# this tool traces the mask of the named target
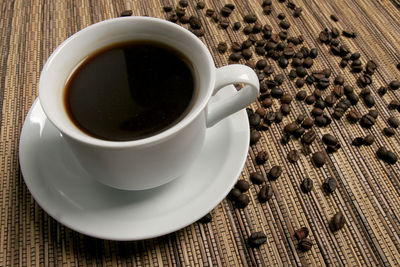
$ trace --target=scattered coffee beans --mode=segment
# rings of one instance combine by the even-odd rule
[[[269,185],[264,185],[260,190],[258,193],[258,199],[260,203],[264,203],[271,199],[274,193],[272,189]]]
[[[288,153],[287,157],[289,162],[294,163],[296,163],[299,159],[299,154],[297,150],[292,150]]]
[[[267,152],[263,151],[262,151],[258,152],[258,153],[255,159],[257,164],[262,165],[260,164],[264,164],[267,161],[268,157],[268,156]]]
[[[250,174],[250,180],[255,184],[261,184],[266,181],[265,180],[265,179],[263,175],[257,172],[254,172]]]
[[[332,193],[336,190],[337,186],[337,183],[335,179],[330,177],[330,178],[327,179],[322,185],[323,190],[328,194]]]
[[[311,191],[313,188],[313,181],[309,178],[305,178],[302,182],[300,186],[301,189],[303,193],[307,193],[311,192]]]
[[[326,158],[324,153],[320,151],[316,152],[312,155],[312,161],[317,168],[319,168],[323,166],[326,162]]]
[[[303,252],[307,252],[307,251],[311,250],[312,246],[312,244],[311,240],[307,239],[304,239],[300,241],[298,245],[298,249]]]
[[[245,180],[238,180],[236,184],[235,183],[235,188],[239,189],[241,192],[245,192],[249,190],[250,186],[250,184]]]
[[[235,202],[236,206],[239,208],[244,208],[249,204],[250,200],[248,196],[248,195],[242,193],[240,196],[239,194],[239,196]]]
[[[254,248],[257,247],[258,247],[265,243],[267,239],[266,235],[262,232],[254,232],[256,233],[252,233],[248,239],[248,242],[250,246]]]
[[[274,181],[279,178],[282,173],[282,168],[279,166],[273,166],[270,170],[267,176],[269,180]]]
[[[329,225],[330,228],[332,232],[335,232],[339,230],[344,227],[345,223],[345,219],[342,213],[341,212],[337,212],[331,219]]]

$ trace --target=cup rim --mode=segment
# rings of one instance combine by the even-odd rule
[[[41,72],[39,80],[38,92],[40,103],[46,116],[53,125],[63,134],[81,143],[98,147],[111,148],[123,148],[144,146],[157,143],[173,136],[188,125],[199,116],[201,112],[205,109],[210,99],[214,88],[212,88],[215,82],[215,63],[208,49],[200,39],[188,30],[174,23],[158,18],[142,16],[132,16],[130,17],[121,17],[105,20],[88,26],[75,33],[65,40],[55,49],[47,60]],[[105,140],[93,137],[76,128],[76,130],[72,130],[68,127],[64,127],[61,123],[57,123],[57,119],[52,114],[51,109],[46,103],[46,97],[41,89],[45,84],[48,77],[47,73],[57,59],[60,52],[68,43],[73,42],[76,38],[86,34],[86,32],[96,30],[106,24],[117,23],[121,21],[149,21],[155,23],[167,24],[175,30],[184,34],[194,42],[196,42],[203,51],[206,56],[210,70],[210,80],[206,82],[210,85],[204,97],[196,100],[197,105],[182,119],[177,123],[171,127],[159,133],[142,139],[127,141],[113,141]]]

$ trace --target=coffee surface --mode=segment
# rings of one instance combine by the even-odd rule
[[[150,41],[133,41],[129,42],[119,43],[104,48],[87,57],[74,71],[66,83],[64,95],[64,102],[67,113],[74,124],[82,131],[89,135],[100,139],[114,141],[125,141],[141,139],[154,135],[176,124],[189,112],[196,94],[196,80],[191,62],[181,53],[173,48],[161,43]]]

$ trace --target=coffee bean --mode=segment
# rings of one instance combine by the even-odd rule
[[[327,117],[324,115],[320,116],[316,116],[315,119],[315,125],[317,125],[319,127],[324,127],[328,125],[329,124],[328,121]]]
[[[186,0],[180,0],[179,3],[179,5],[183,7],[187,7],[188,5],[188,1]]]
[[[361,74],[357,80],[357,84],[362,88],[366,87],[366,86],[371,84],[372,83],[372,79],[370,75],[363,73],[365,74]]]
[[[272,65],[266,65],[264,69],[263,70],[266,75],[269,75],[273,73],[274,69]]]
[[[300,241],[298,245],[298,249],[303,252],[307,252],[307,251],[311,250],[312,246],[312,244],[311,240],[307,239],[304,239]]]
[[[199,9],[204,9],[205,7],[205,3],[203,1],[199,1],[198,3],[197,1],[196,8]]]
[[[250,49],[246,49],[242,50],[242,55],[244,59],[250,59],[252,57],[252,53]]]
[[[328,194],[329,194],[333,193],[336,189],[337,187],[337,183],[335,179],[330,177],[330,178],[327,179],[322,185],[323,190]]]
[[[306,76],[307,75],[307,71],[304,67],[300,66],[296,67],[296,72],[297,76],[302,78]]]
[[[228,197],[230,197],[228,198],[234,201],[238,199],[237,198],[241,195],[241,191],[239,189],[235,188],[233,188],[229,193]]]
[[[179,20],[182,24],[186,24],[189,23],[190,19],[191,18],[187,15],[185,15],[181,17],[180,16]]]
[[[248,239],[249,245],[254,248],[257,247],[258,247],[265,243],[267,239],[266,235],[262,232],[254,232],[256,233],[252,233]]]
[[[281,122],[283,118],[283,114],[279,111],[277,112],[275,112],[275,117],[274,121],[275,123],[279,123]]]
[[[287,20],[283,20],[279,22],[279,26],[284,29],[286,30],[290,28],[291,25],[290,24]]]
[[[257,21],[257,16],[254,14],[248,14],[243,17],[243,18],[245,22],[249,23],[253,23]]]
[[[388,90],[388,88],[384,86],[381,86],[377,91],[380,96],[384,96],[387,92]]]
[[[351,94],[350,92],[347,96],[347,99],[350,101],[351,105],[356,105],[358,103],[359,99],[359,98],[353,91]]]
[[[249,120],[250,126],[254,126],[254,127],[259,125],[261,121],[261,118],[259,114],[253,114],[249,116]]]
[[[121,12],[120,16],[122,17],[127,16],[131,16],[133,14],[132,10],[123,10],[125,11]],[[172,11],[172,8],[171,9]]]
[[[306,98],[307,94],[305,90],[301,90],[299,91],[298,91],[296,95],[296,99],[300,101],[304,100]]]
[[[368,114],[364,115],[363,115],[360,121],[360,125],[365,128],[367,128],[367,129],[372,127],[375,123],[375,118]]]
[[[229,56],[229,60],[231,60],[233,62],[237,62],[242,58],[241,54],[236,52],[237,53],[233,53]]]
[[[311,115],[315,117],[323,115],[323,110],[319,108],[314,107],[311,112]]]
[[[260,153],[259,151],[255,159],[256,163],[260,165],[265,163],[267,160],[269,156],[268,156],[267,152],[264,151],[260,151]]]
[[[284,83],[285,77],[283,74],[278,74],[274,77],[274,81],[278,84],[276,85],[282,85],[283,81]]]
[[[174,22],[174,23],[178,21],[179,17],[174,13],[170,14],[168,17],[168,21]]]
[[[243,28],[243,33],[246,35],[248,35],[252,33],[252,26],[248,25]]]
[[[261,184],[266,181],[265,180],[265,179],[263,175],[257,172],[254,172],[250,174],[250,180],[255,184]]]
[[[284,131],[285,132],[291,134],[296,130],[297,130],[299,126],[298,127],[297,123],[293,122],[291,123],[290,123],[286,125],[285,124]]]
[[[228,48],[227,44],[225,43],[227,42],[220,42],[217,47],[218,52],[222,53],[222,54],[226,52]]]
[[[337,212],[331,219],[329,223],[329,226],[332,232],[335,232],[339,230],[344,227],[345,223],[345,219],[342,213],[341,212]]]
[[[317,100],[316,99],[314,95],[310,95],[306,97],[305,100],[306,104],[310,105],[315,104],[313,103]]]
[[[337,99],[334,95],[328,95],[324,100],[326,106],[330,107],[334,107],[332,106],[336,103]]]
[[[395,130],[393,128],[385,127],[383,130],[384,135],[388,137],[390,137],[394,135],[395,135]]]
[[[284,132],[282,135],[281,140],[280,140],[282,145],[284,145],[288,144],[290,140],[290,136],[289,134]]]
[[[209,213],[208,213],[200,219],[199,220],[200,223],[205,224],[206,224],[212,221],[212,215]]]
[[[263,0],[262,4],[260,5],[263,7],[272,5],[272,1],[270,0]]]
[[[235,202],[236,206],[239,208],[244,208],[249,204],[250,200],[248,196],[248,195],[242,193],[242,195],[241,193]]]
[[[400,88],[400,82],[396,80],[394,80],[389,83],[389,88],[392,90],[396,90]]]
[[[336,146],[338,142],[337,138],[334,136],[330,134],[325,134],[324,136],[323,134],[322,140],[324,143],[325,144],[329,146]]]
[[[260,70],[264,69],[266,67],[267,63],[267,61],[265,59],[261,59],[257,61],[256,64],[256,68]]]
[[[380,159],[384,160],[386,156],[388,150],[384,147],[379,147],[377,151],[376,152],[377,157]]]
[[[258,109],[254,112],[257,114],[262,118],[264,118],[266,114],[266,110],[265,109],[260,107],[261,108],[256,108]]]
[[[272,11],[272,7],[270,6],[264,6],[263,9],[263,13],[266,15],[270,15]]]
[[[261,47],[265,46],[266,42],[265,40],[261,39],[262,40],[257,40],[255,44],[256,47]]]
[[[399,62],[396,66],[397,69],[400,70],[400,64]]]
[[[312,155],[312,161],[317,168],[319,168],[323,166],[326,162],[326,158],[324,153],[320,151],[316,152]]]
[[[282,56],[282,57],[279,58],[278,63],[280,67],[284,69],[288,66],[289,63],[288,59]]]
[[[229,17],[231,14],[233,10],[230,8],[226,6],[225,6],[221,8],[220,13],[221,15],[225,17]]]
[[[283,13],[279,13],[277,16],[278,19],[282,20],[286,18],[285,14]]]
[[[305,118],[305,115],[301,114],[299,114],[296,119],[296,123],[299,124],[301,124]]]
[[[297,139],[301,137],[305,132],[305,128],[303,127],[299,127],[299,128],[295,130],[292,134],[295,139]]]
[[[256,130],[252,130],[250,136],[250,144],[252,145],[257,143],[261,137],[261,134]]]
[[[239,189],[241,192],[245,192],[249,190],[250,184],[245,180],[238,180],[236,184],[235,183],[235,188]]]
[[[219,25],[222,29],[226,29],[229,25],[229,21],[226,19],[221,19],[220,23],[219,21]]]
[[[253,26],[252,31],[252,33],[256,34],[261,32],[262,28],[262,25],[256,22]]]
[[[369,95],[366,95],[363,97],[364,103],[366,106],[370,108],[374,106],[375,105],[375,101],[372,95],[371,94],[367,94]]]
[[[341,68],[345,68],[348,64],[348,60],[344,59],[342,59],[339,64]]]
[[[301,141],[303,144],[310,145],[316,138],[316,133],[312,130],[307,131],[303,136],[302,135]],[[304,126],[304,122],[308,119],[305,119],[303,123]]]
[[[172,11],[173,7],[168,5],[169,6],[163,6],[163,10],[166,12],[168,12]]]
[[[364,145],[369,146],[373,144],[375,140],[374,136],[370,134],[369,134],[365,136],[363,142],[364,140]]]
[[[302,127],[306,129],[310,129],[314,124],[314,120],[311,118],[305,118],[303,122],[302,123]]]
[[[313,59],[311,57],[307,57],[304,59],[303,66],[306,68],[310,68],[313,64]]]
[[[397,129],[400,124],[400,123],[399,119],[393,116],[391,116],[390,118],[389,116],[388,123],[389,125],[394,128]]]
[[[262,105],[266,108],[271,107],[273,103],[272,99],[270,98],[266,98],[262,101]]]
[[[289,104],[292,102],[293,97],[288,93],[284,93],[281,98],[280,100],[282,102],[280,103]]]
[[[291,109],[289,104],[281,104],[280,110],[284,117],[285,116],[286,116],[290,114]]]
[[[299,159],[299,154],[297,150],[291,150],[290,152],[289,150],[288,156],[287,154],[288,161],[292,163],[296,163]]]
[[[180,17],[184,16],[186,14],[186,10],[183,8],[177,7],[175,11],[177,16]]]
[[[294,234],[295,238],[298,240],[302,240],[306,238],[309,234],[309,231],[307,227],[302,227],[298,229],[297,229]]]
[[[318,38],[319,38],[319,40],[323,43],[327,44],[329,43],[331,38],[328,31],[326,29],[325,31],[321,31]]]
[[[274,181],[279,178],[282,173],[282,168],[279,166],[273,166],[268,173],[267,177],[268,177],[269,180]]]
[[[318,80],[316,87],[319,89],[323,90],[327,88],[328,86],[329,88],[330,82],[328,78],[320,78],[322,79]]]
[[[379,114],[377,110],[369,110],[368,115],[372,116],[374,119],[378,119],[377,118]]]
[[[274,193],[272,188],[268,185],[264,185],[260,190],[257,195],[260,203],[264,203],[271,199]]]
[[[361,114],[356,110],[350,110],[346,116],[348,120],[350,123],[354,123],[358,122],[361,118]]]
[[[394,164],[397,162],[397,156],[391,151],[387,150],[384,160],[386,162],[393,165]]]
[[[400,106],[400,102],[396,100],[392,100],[388,105],[388,109],[391,110],[398,109]]]
[[[303,193],[308,193],[312,191],[313,187],[313,181],[309,178],[305,178],[302,182],[300,186],[301,189]]]

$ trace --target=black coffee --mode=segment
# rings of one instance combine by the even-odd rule
[[[113,141],[125,141],[141,139],[154,135],[178,123],[189,111],[195,98],[197,85],[192,64],[184,55],[173,48],[161,43],[150,41],[132,41],[130,42],[118,43],[104,48],[87,57],[74,71],[67,82],[64,97],[65,107],[70,118],[77,127],[89,135],[101,139]]]

